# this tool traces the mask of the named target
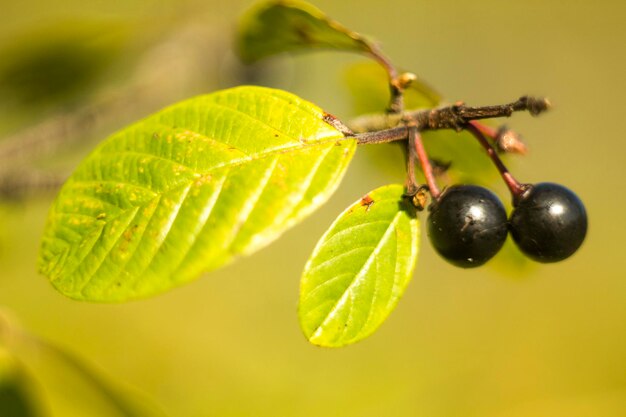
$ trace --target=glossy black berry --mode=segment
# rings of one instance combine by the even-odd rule
[[[520,250],[532,259],[541,262],[556,262],[568,258],[579,248],[585,237],[587,229],[587,216],[583,203],[572,191],[560,185],[552,183],[540,183],[531,186],[521,197],[511,215],[509,223],[512,236]]]
[[[454,265],[466,268],[479,266],[485,263],[497,253],[505,242],[507,235],[507,219],[505,209],[498,197],[485,188],[471,185],[460,185],[447,188],[440,196],[439,200],[431,205],[428,220],[428,233],[433,246],[439,254]]]

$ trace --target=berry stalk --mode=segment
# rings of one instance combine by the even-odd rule
[[[466,130],[473,134],[474,136],[485,150],[492,161],[496,166],[501,176],[512,194],[514,203],[520,199],[526,188],[520,182],[515,179],[506,167],[498,155],[495,149],[487,140],[479,128],[477,128],[473,123],[468,123],[465,127]]]
[[[441,193],[436,183],[433,169],[424,146],[421,136],[417,127],[413,125],[409,125],[409,151],[415,151],[418,160],[422,168],[423,173],[431,195],[433,199],[438,200]]]
[[[472,119],[469,123],[478,129],[482,134],[493,142],[499,152],[514,153],[524,155],[527,153],[527,148],[519,134],[503,125],[496,129],[493,127]]]

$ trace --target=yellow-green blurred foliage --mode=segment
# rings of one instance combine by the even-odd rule
[[[469,271],[453,268],[436,256],[424,239],[415,277],[397,309],[374,336],[354,346],[330,351],[309,345],[299,331],[296,312],[299,278],[308,255],[333,218],[354,200],[380,184],[404,181],[402,153],[388,153],[397,158],[398,170],[378,172],[368,149],[360,149],[343,183],[328,205],[263,251],[172,292],[148,300],[117,305],[98,305],[67,300],[34,271],[39,240],[53,192],[0,202],[0,308],[17,318],[23,328],[103,369],[108,377],[139,388],[174,417],[227,416],[376,417],[380,416],[469,417],[626,417],[626,220],[622,184],[626,176],[626,146],[623,123],[625,86],[626,3],[614,0],[582,1],[372,1],[317,1],[316,5],[350,28],[376,37],[398,66],[415,72],[450,99],[480,105],[506,102],[525,94],[547,95],[555,105],[554,110],[536,119],[521,113],[506,123],[523,134],[531,151],[527,157],[510,157],[512,171],[524,182],[551,181],[565,184],[579,194],[589,210],[589,234],[581,250],[567,262],[530,268],[524,273],[499,265]],[[249,80],[252,75],[238,67],[230,49],[235,21],[250,1],[165,1],[29,0],[2,3],[1,45],[9,45],[16,36],[61,22],[109,21],[130,27],[130,44],[112,36],[94,52],[107,54],[79,64],[99,69],[86,79],[75,78],[71,97],[45,95],[46,109],[15,104],[0,115],[0,132],[9,136],[62,110],[76,109],[133,91],[125,110],[85,136],[101,138],[127,123],[176,100]],[[267,66],[267,77],[254,80],[293,91],[338,115],[350,116],[350,101],[340,72],[359,57],[325,52],[274,59]],[[66,150],[38,165],[71,168],[96,143],[94,139],[74,152]],[[57,386],[52,389],[34,372],[28,378],[36,398],[75,395]],[[72,401],[46,400],[58,404],[59,416],[71,415]],[[498,183],[493,187],[503,198],[505,189]],[[9,66],[7,55],[0,58],[2,68]],[[43,90],[27,90],[29,99]]]

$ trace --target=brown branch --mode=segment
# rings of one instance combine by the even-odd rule
[[[0,144],[0,158],[5,168],[9,165],[15,165],[24,160],[31,160],[51,153],[58,148],[81,140],[83,132],[89,132],[98,122],[100,110],[95,106],[90,106],[82,110],[72,113],[63,114],[17,133],[3,140]]]
[[[551,106],[546,98],[534,98],[525,96],[512,103],[494,106],[470,107],[463,104],[458,104],[432,109],[407,112],[402,115],[384,115],[364,116],[349,125],[354,132],[362,132],[355,135],[359,144],[381,143],[408,139],[408,132],[405,126],[396,127],[401,123],[415,125],[419,131],[429,130],[452,129],[459,131],[464,130],[470,121],[489,118],[510,117],[514,112],[527,111],[535,116],[547,110]],[[382,125],[390,123],[394,124],[382,129]]]
[[[405,118],[411,119],[415,118],[418,125],[425,129],[443,129],[447,128],[454,129],[458,131],[462,130],[469,121],[475,120],[505,117],[510,117],[514,112],[521,111],[528,111],[531,115],[535,116],[549,109],[550,105],[548,99],[524,96],[514,102],[501,105],[477,107],[470,107],[463,104],[458,104],[429,111],[420,111],[405,115]]]
[[[56,192],[67,178],[67,175],[55,173],[51,173],[28,170],[17,170],[4,173],[0,178],[0,200],[5,199],[9,200],[16,199],[32,194],[40,192]]]

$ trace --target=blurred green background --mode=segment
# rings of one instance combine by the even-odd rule
[[[350,28],[374,36],[397,65],[417,73],[450,99],[480,105],[507,102],[524,94],[548,95],[556,108],[539,119],[519,114],[506,123],[523,134],[531,153],[510,160],[513,173],[524,182],[552,181],[565,184],[578,193],[587,206],[591,229],[581,250],[568,261],[552,265],[494,265],[470,271],[453,268],[436,256],[424,239],[415,277],[395,312],[376,334],[361,343],[335,351],[311,346],[300,333],[296,312],[299,278],[305,262],[319,237],[341,210],[368,191],[382,184],[404,181],[402,155],[386,152],[398,160],[379,169],[376,147],[360,149],[341,187],[327,205],[266,249],[181,288],[149,300],[117,305],[90,304],[65,299],[35,270],[38,242],[54,192],[54,184],[107,134],[174,101],[241,83],[256,82],[290,90],[340,116],[352,117],[350,98],[341,76],[346,65],[361,60],[353,55],[327,52],[274,59],[253,70],[242,68],[231,50],[235,22],[250,1],[96,0],[3,2],[0,33],[0,172],[17,188],[32,182],[29,191],[6,194],[0,198],[0,310],[12,323],[78,357],[109,380],[138,389],[172,416],[276,416],[583,417],[626,416],[626,263],[624,255],[626,152],[623,129],[626,28],[626,3],[614,0],[582,1],[381,1],[339,2],[320,0],[314,4]],[[34,362],[47,359],[37,352],[15,359],[0,346],[0,386],[7,369],[24,369],[18,385],[26,397],[36,399],[39,414],[59,416],[112,415],[94,401],[85,406],[81,379],[45,378]],[[31,145],[27,141],[64,128],[72,139],[59,144]],[[43,80],[37,68],[57,68],[62,61],[64,71]],[[62,364],[52,375],[67,375]],[[502,186],[493,186],[504,197]]]

